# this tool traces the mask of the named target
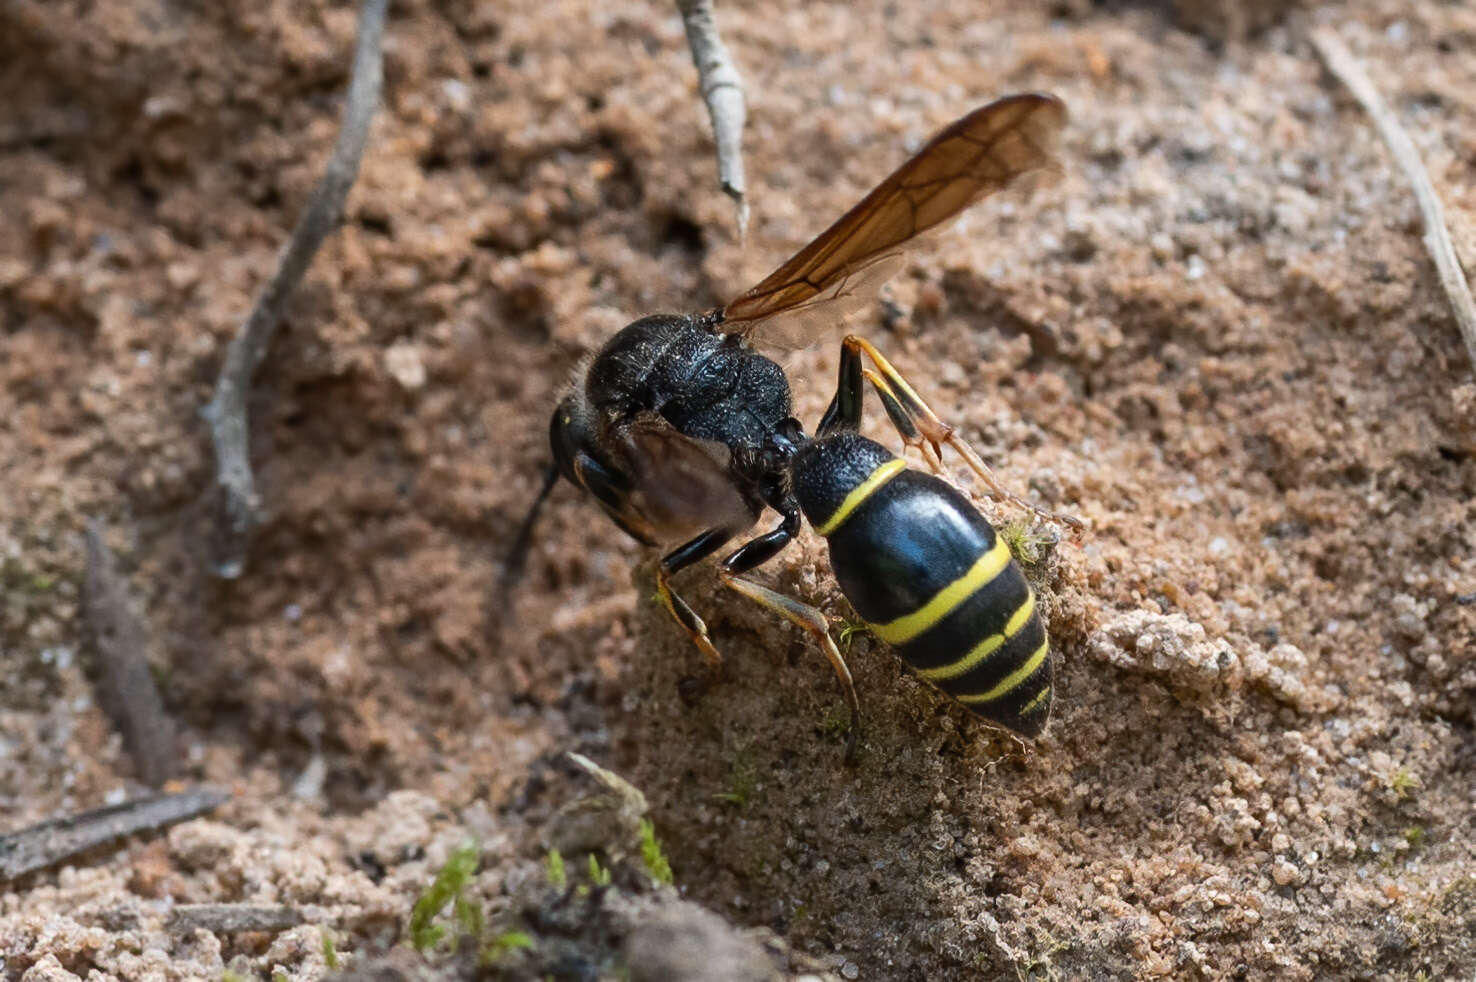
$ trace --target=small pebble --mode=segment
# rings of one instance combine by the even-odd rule
[[[1300,871],[1292,864],[1284,860],[1279,860],[1272,866],[1272,879],[1280,886],[1292,885],[1300,879]]]
[[[425,385],[427,374],[418,349],[413,343],[399,342],[389,347],[385,352],[384,361],[386,371],[407,391],[416,391]]]

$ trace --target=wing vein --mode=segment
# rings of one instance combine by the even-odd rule
[[[977,109],[944,129],[837,221],[757,285],[724,307],[721,330],[758,340],[794,346],[807,342],[829,313],[837,320],[864,301],[860,287],[877,288],[902,265],[900,246],[952,218],[976,202],[1033,173],[1059,169],[1054,147],[1066,118],[1064,104],[1052,95],[1028,93],[1004,98]],[[797,314],[797,336],[783,337],[783,314]]]

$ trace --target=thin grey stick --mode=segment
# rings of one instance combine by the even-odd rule
[[[301,924],[305,919],[301,911],[291,907],[242,904],[180,904],[173,907],[170,913],[170,928],[177,931],[188,931],[198,928],[218,934],[227,934],[243,932],[278,932]]]
[[[174,727],[163,706],[147,658],[148,641],[146,629],[130,607],[112,555],[103,538],[102,525],[92,520],[85,531],[86,553],[85,606],[99,661],[99,701],[121,733],[142,782],[157,788],[171,776],[175,760]]]
[[[742,154],[742,133],[746,118],[746,108],[742,79],[717,30],[711,0],[677,0],[689,45],[698,74],[701,93],[709,111],[715,139],[720,187],[736,202],[740,236],[747,230],[748,210]]]
[[[248,535],[261,520],[261,507],[250,464],[246,398],[253,374],[265,356],[280,319],[285,302],[300,281],[325,237],[337,228],[348,191],[354,182],[382,87],[382,39],[388,0],[364,0],[360,13],[353,66],[338,139],[324,173],[280,257],[276,272],[266,285],[227,352],[212,399],[200,412],[210,427],[217,462],[214,573],[223,578],[236,578],[244,570]]]
[[[209,788],[201,788],[177,793],[154,795],[64,818],[46,821],[16,832],[0,837],[0,884],[33,871],[48,867],[90,849],[133,834],[155,831],[210,811],[229,799],[227,792]]]
[[[1476,369],[1476,305],[1451,241],[1442,205],[1417,150],[1395,115],[1388,108],[1359,62],[1332,30],[1325,26],[1311,29],[1311,41],[1328,70],[1345,85],[1368,114],[1411,185],[1423,220],[1425,245],[1436,267],[1441,285],[1451,306],[1472,363]]]

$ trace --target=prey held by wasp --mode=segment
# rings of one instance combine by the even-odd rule
[[[993,493],[1067,525],[1080,523],[1033,508],[1004,489],[977,455],[869,341],[851,334],[842,341],[837,388],[813,435],[792,415],[790,386],[780,366],[756,350],[766,344],[795,346],[817,337],[863,303],[901,266],[904,245],[994,192],[1058,167],[1054,149],[1066,118],[1065,105],[1051,94],[1012,95],[978,108],[942,130],[835,223],[752,289],[717,310],[643,317],[620,330],[588,361],[553,413],[549,432],[554,461],[516,541],[509,569],[519,566],[538,508],[561,476],[588,493],[619,527],[644,544],[665,549],[655,572],[658,597],[715,671],[722,661],[703,620],[672,585],[675,574],[719,551],[754,525],[767,507],[779,515],[778,524],[728,553],[718,566],[720,582],[802,628],[817,641],[842,685],[853,718],[846,754],[851,757],[859,729],[859,701],[848,669],[820,610],[757,582],[747,575],[782,551],[807,521],[828,543],[831,566],[846,598],[865,621],[918,674],[980,716],[1026,737],[1039,735],[1049,718],[1053,688],[1049,646],[1031,589],[1003,540],[968,498],[940,478],[942,446],[950,446]],[[934,473],[919,471],[859,432],[866,386],[872,386],[905,445],[917,448]]]

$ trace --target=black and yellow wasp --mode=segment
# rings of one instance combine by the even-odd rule
[[[936,473],[942,444],[950,445],[995,492],[1025,504],[999,487],[986,466],[870,343],[853,335],[843,340],[836,393],[812,437],[792,415],[790,387],[780,366],[754,350],[754,343],[801,344],[863,303],[902,263],[901,246],[981,199],[1026,177],[1057,170],[1054,148],[1066,118],[1063,102],[1048,94],[1019,94],[982,106],[940,132],[844,216],[762,282],[724,307],[701,314],[645,316],[622,329],[592,357],[553,414],[549,432],[554,459],[537,502],[541,503],[560,475],[587,491],[620,527],[644,544],[669,547],[657,569],[658,596],[716,670],[722,662],[703,621],[671,586],[673,575],[723,548],[757,521],[766,506],[780,514],[778,526],[738,547],[719,564],[720,581],[814,635],[845,689],[852,716],[849,756],[858,733],[859,705],[850,674],[820,611],[745,577],[780,552],[801,529],[801,515],[828,541],[832,568],[855,611],[920,675],[979,715],[1028,737],[1039,734],[1048,720],[1053,690],[1049,647],[1032,591],[1002,539],[965,496],[935,475],[914,470],[879,444],[859,435],[865,384],[871,384],[906,445],[918,447]],[[518,538],[525,545],[537,503]]]

